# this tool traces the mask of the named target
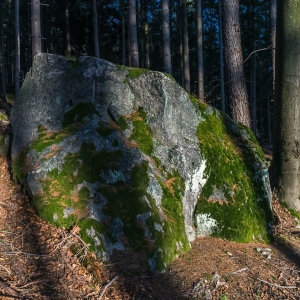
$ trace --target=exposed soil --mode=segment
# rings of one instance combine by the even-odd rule
[[[215,238],[199,238],[192,245],[192,251],[180,257],[170,265],[164,274],[149,273],[141,262],[142,254],[120,253],[107,265],[99,261],[89,251],[78,235],[76,225],[71,232],[57,228],[42,221],[36,214],[18,185],[10,180],[9,163],[5,158],[0,158],[0,299],[149,299],[269,299],[300,299],[300,231],[294,218],[274,199],[273,204],[276,226],[274,227],[275,239],[271,245],[256,243],[240,244]]]

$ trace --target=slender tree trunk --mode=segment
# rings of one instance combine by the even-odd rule
[[[150,69],[150,54],[149,47],[150,49],[149,40],[149,30],[148,13],[148,0],[144,0],[144,27],[145,45],[145,65],[147,69]]]
[[[252,58],[252,65],[253,63],[252,70],[252,76],[251,89],[252,91],[251,96],[252,94],[251,101],[251,112],[252,110],[251,128],[255,135],[256,135],[257,123],[257,108],[256,89],[256,55],[254,54]],[[256,40],[254,43],[254,52],[256,49]]]
[[[65,22],[66,28],[66,56],[71,56],[71,47],[70,30],[70,19],[69,4],[69,0],[66,0],[65,5],[65,10],[66,24]]]
[[[271,105],[270,101],[271,103],[270,91],[268,87],[267,90],[267,113],[268,129],[268,140],[269,146],[272,146],[272,140],[271,123],[272,118],[271,113]]]
[[[271,22],[270,27],[271,34],[272,52],[272,65],[273,71],[272,69],[273,77],[273,96],[274,98],[275,84],[275,57],[276,49],[275,51],[276,41],[276,13],[277,15],[276,8],[277,6],[276,1],[278,0],[270,0],[270,20]]]
[[[184,64],[183,45],[183,26],[182,7],[182,0],[178,0],[179,2],[179,9],[178,13],[179,17],[179,45],[180,63],[180,78],[181,86],[184,86]]]
[[[131,62],[131,66],[137,68],[139,67],[139,55],[138,48],[137,31],[137,27],[136,8],[136,0],[128,0],[128,15],[130,31],[130,50]]]
[[[93,0],[93,18],[94,36],[94,51],[95,57],[98,57],[99,59],[99,43],[98,26],[98,16],[97,5],[97,1],[95,0]]]
[[[127,29],[128,33],[128,47],[127,45],[128,49],[128,66],[130,67],[132,66],[131,57],[131,46],[130,31],[129,15],[129,8],[127,11],[127,23],[128,31]]]
[[[203,100],[204,100],[204,74],[203,53],[203,47],[202,26],[202,5],[201,0],[197,0],[197,43],[198,63],[198,79],[197,77],[198,85],[198,97]]]
[[[20,88],[20,36],[19,17],[19,0],[15,0],[15,95],[17,96],[19,92]]]
[[[221,97],[221,109],[225,114],[226,110],[225,90],[224,71],[224,60],[223,41],[223,33],[222,14],[222,0],[219,0],[219,48],[220,54],[219,52],[220,62],[220,77]]]
[[[162,25],[163,45],[163,53],[164,71],[170,74],[172,73],[171,60],[170,36],[170,26],[169,5],[169,1],[167,0],[162,0],[161,3],[162,21]]]
[[[187,92],[190,93],[190,78],[189,59],[189,51],[188,34],[188,30],[187,13],[186,0],[182,0],[182,5],[183,25],[183,65],[184,71],[183,69],[184,77],[184,87]]]
[[[5,61],[5,56],[4,37],[4,5],[3,3],[1,7],[0,17],[0,21],[1,45],[1,84],[2,90],[3,102],[7,102],[6,87],[6,80]]]
[[[234,120],[240,122],[249,127],[251,126],[251,122],[248,101],[248,97],[246,88],[244,71],[243,66],[243,60],[241,44],[241,36],[239,20],[239,0],[223,0],[222,3],[223,18],[224,32],[224,42],[225,64],[227,78],[228,100],[229,102],[230,114]]]
[[[287,1],[278,1],[276,44],[276,80],[275,85],[276,89],[275,94],[274,139],[274,155],[272,165],[272,172],[275,185],[278,189],[279,199],[287,204],[289,208],[300,211],[300,103],[299,99],[300,81],[300,17],[300,0],[291,0]]]
[[[125,15],[124,0],[122,0],[121,3],[121,17],[122,35],[122,64],[125,65],[126,63],[126,52],[125,29]]]
[[[32,38],[32,57],[33,57],[37,54],[42,52],[41,45],[41,28],[40,9],[40,0],[31,0],[31,18]]]

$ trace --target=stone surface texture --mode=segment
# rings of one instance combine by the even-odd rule
[[[117,66],[104,60],[91,57],[81,57],[76,61],[71,61],[59,56],[47,54],[37,54],[33,66],[27,75],[13,109],[11,116],[14,137],[11,151],[14,178],[25,186],[31,196],[33,205],[40,216],[51,223],[69,228],[77,224],[81,229],[80,234],[98,256],[106,260],[110,258],[114,251],[120,251],[130,248],[134,251],[143,251],[151,269],[161,271],[179,254],[188,250],[197,236],[210,235],[241,241],[267,239],[270,225],[270,205],[271,195],[267,167],[260,149],[252,133],[246,128],[214,109],[188,95],[177,83],[163,73]],[[236,162],[234,170],[228,169],[230,157]],[[219,178],[214,171],[214,166],[218,167]],[[233,207],[235,214],[229,213]]]

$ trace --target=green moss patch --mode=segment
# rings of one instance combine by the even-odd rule
[[[253,241],[253,239],[262,239],[269,242],[267,222],[271,222],[272,218],[268,200],[260,198],[263,193],[261,187],[264,183],[259,181],[255,173],[254,161],[256,161],[260,151],[256,141],[253,140],[250,129],[242,128],[250,138],[250,142],[247,142],[242,135],[235,131],[235,135],[232,134],[232,123],[229,122],[224,115],[212,110],[208,114],[202,113],[204,120],[198,125],[197,132],[202,153],[207,162],[205,172],[207,181],[202,190],[200,198],[197,204],[195,215],[205,215],[217,221],[217,225],[213,231],[212,235],[241,242]],[[220,200],[220,196],[216,196],[216,190],[225,197]],[[203,113],[207,108],[204,106],[200,108]]]
[[[85,65],[85,63],[83,62],[78,61],[76,58],[70,57],[66,57],[66,58],[68,62],[74,70],[75,69],[76,69],[80,67],[81,66]]]
[[[62,128],[65,128],[70,125],[76,123],[80,123],[84,122],[87,118],[88,116],[92,116],[93,114],[98,115],[100,115],[99,114],[92,103],[81,103],[69,111],[65,114],[62,123]]]
[[[182,198],[184,194],[184,180],[177,174],[170,174],[169,178],[166,182],[162,182],[159,178],[157,178],[162,188],[163,192],[162,203],[161,207],[163,211],[163,221],[164,219],[163,235],[157,228],[157,224],[161,223],[159,214],[157,214],[157,218],[150,218],[147,220],[147,224],[153,233],[153,235],[158,244],[163,251],[157,253],[156,260],[156,268],[159,270],[164,270],[168,264],[174,260],[180,253],[183,253],[191,249],[185,233],[185,226],[183,213]]]
[[[117,123],[123,131],[129,128],[128,124],[125,117],[123,116],[121,116],[117,122]]]
[[[176,79],[171,75],[168,73],[164,72],[162,73],[173,81],[177,83]]]
[[[81,126],[81,124],[77,123],[78,124],[73,124],[68,127],[67,127],[62,130],[56,131],[52,131],[50,132],[46,130],[43,126],[39,125],[38,133],[38,137],[32,142],[31,147],[37,151],[39,153],[41,152],[48,147],[52,145],[58,144],[60,142],[65,138],[70,135],[74,134]]]
[[[150,71],[148,69],[138,68],[130,68],[125,66],[119,65],[117,66],[119,70],[123,70],[128,71],[126,78],[124,82],[127,82],[128,79],[135,79],[144,74]]]
[[[146,154],[150,156],[153,151],[153,147],[154,147],[151,128],[147,125],[146,118],[146,114],[142,108],[139,108],[136,112],[131,115],[130,118],[134,127],[130,140],[133,141],[137,142],[141,150]]]
[[[8,121],[8,116],[6,114],[0,113],[0,120]]]
[[[28,160],[27,155],[30,149],[31,148],[27,147],[12,161],[12,168],[13,180],[18,182],[22,185],[26,182],[26,178],[27,174],[29,171],[29,164]]]
[[[43,193],[34,197],[33,202],[36,209],[40,216],[47,221],[58,226],[63,226],[67,228],[71,227],[75,222],[87,216],[87,209],[89,201],[89,189],[84,186],[77,191],[77,186],[83,182],[95,183],[101,181],[100,176],[101,170],[105,170],[118,167],[118,162],[122,154],[120,151],[105,151],[97,152],[93,144],[83,143],[80,152],[76,154],[70,153],[66,156],[61,170],[55,169],[47,173],[47,178],[40,180],[43,188]]]

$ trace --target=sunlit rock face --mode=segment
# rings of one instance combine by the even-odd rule
[[[173,79],[159,72],[117,66],[104,60],[90,57],[80,57],[78,61],[69,61],[62,57],[48,54],[38,54],[30,71],[27,75],[12,112],[11,119],[14,135],[12,148],[13,170],[14,177],[28,190],[37,213],[50,223],[68,228],[77,225],[81,228],[80,234],[101,259],[109,259],[114,251],[131,250],[139,252],[143,251],[151,269],[161,271],[177,256],[190,248],[190,243],[198,236],[211,235],[238,241],[249,241],[255,239],[267,240],[270,220],[270,190],[267,170],[262,152],[251,132],[214,109],[188,95]]]

